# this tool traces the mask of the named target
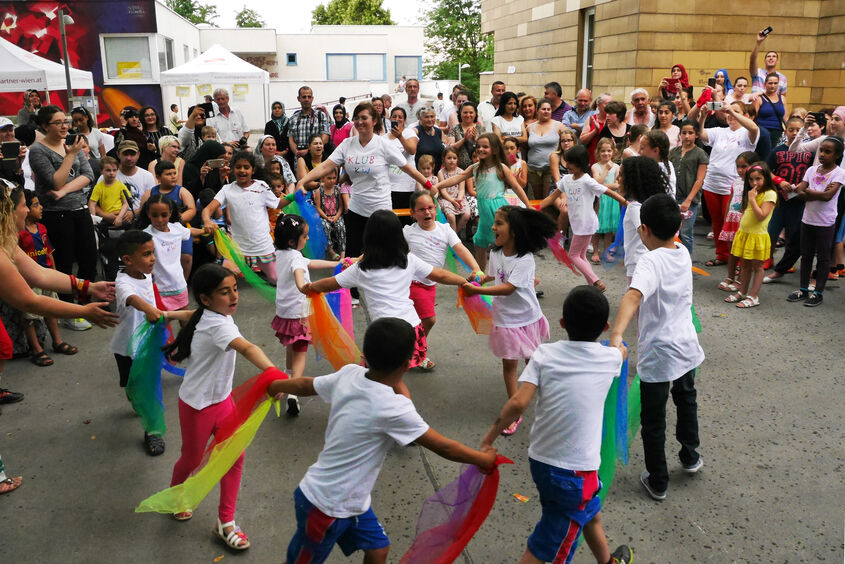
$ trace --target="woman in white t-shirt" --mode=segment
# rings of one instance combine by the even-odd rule
[[[424,178],[398,149],[385,137],[376,136],[373,129],[377,113],[371,102],[358,103],[353,113],[353,122],[358,135],[346,139],[332,153],[329,157],[297,182],[297,188],[305,192],[304,186],[310,181],[317,180],[330,170],[342,167],[351,180],[351,195],[349,203],[349,210],[345,218],[347,237],[346,256],[357,256],[361,254],[363,235],[368,219],[376,210],[391,210],[391,187],[389,165],[396,166],[416,181],[430,189],[432,184]]]
[[[181,454],[173,469],[171,487],[183,483],[201,463],[209,438],[219,430],[222,424],[235,414],[236,408],[231,393],[237,352],[263,371],[274,366],[261,348],[243,338],[231,317],[236,312],[238,301],[237,280],[231,271],[219,265],[212,263],[203,265],[193,275],[192,288],[198,307],[174,341],[165,348],[165,354],[176,361],[188,359],[185,375],[179,390],[179,416],[182,441]],[[244,458],[242,453],[220,481],[220,499],[217,522],[213,532],[232,549],[243,550],[250,547],[247,537],[235,523],[234,517]],[[186,507],[174,516],[178,521],[192,518],[192,508]]]
[[[717,234],[721,232],[731,195],[731,186],[738,177],[736,171],[735,160],[742,152],[754,150],[759,138],[759,127],[748,117],[744,103],[734,102],[723,107],[729,128],[702,128],[709,112],[701,110],[701,106],[697,105],[692,108],[688,116],[690,120],[698,119],[702,126],[700,140],[712,147],[709,163],[702,188],[705,203],[711,218],[713,233]],[[715,242],[716,248],[716,257],[706,262],[706,266],[726,265],[730,251],[730,241],[720,241],[716,238]]]
[[[410,296],[411,281],[425,279],[444,284],[461,285],[467,282],[463,277],[433,266],[409,252],[409,247],[402,230],[402,226],[397,216],[390,210],[377,210],[370,217],[364,232],[362,259],[336,276],[305,285],[303,291],[308,292],[328,292],[342,288],[360,288],[365,292],[368,310],[373,321],[387,316],[406,320],[416,330],[416,344],[410,367],[420,366],[427,356],[427,344],[425,331]]]
[[[508,137],[514,137],[521,143],[526,143],[528,138],[527,131],[524,122],[524,118],[517,113],[518,105],[518,99],[515,93],[511,92],[505,92],[501,97],[499,106],[491,122],[493,131],[503,140]]]
[[[397,106],[392,109],[390,113],[391,128],[384,136],[395,148],[399,150],[409,163],[415,162],[412,157],[416,154],[417,146],[419,140],[415,128],[405,128],[407,118],[405,108]],[[397,166],[389,165],[389,172],[391,195],[391,204],[393,209],[403,209],[409,207],[409,196],[414,192],[416,185],[414,179]]]

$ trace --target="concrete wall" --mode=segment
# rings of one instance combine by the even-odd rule
[[[175,67],[181,65],[192,59],[204,50],[201,45],[200,30],[195,26],[159,2],[155,2],[157,33],[173,40],[173,61]],[[188,46],[188,57],[185,57],[185,46]]]
[[[693,86],[702,87],[718,68],[726,68],[732,79],[743,75],[748,76],[748,60],[756,32],[770,24],[775,30],[761,47],[760,67],[766,50],[777,50],[780,54],[779,68],[789,79],[788,104],[807,106],[831,105],[845,101],[845,0],[808,0],[789,2],[770,0],[741,3],[731,0],[528,0],[517,3],[501,0],[482,0],[482,29],[494,35],[494,75],[482,76],[481,91],[486,94],[493,80],[504,80],[510,90],[541,94],[544,83],[555,79],[563,85],[565,98],[571,99],[580,86],[581,30],[581,9],[595,7],[593,93],[607,91],[625,100],[634,87],[644,87],[656,94],[659,80],[668,75],[673,63],[685,64]]]

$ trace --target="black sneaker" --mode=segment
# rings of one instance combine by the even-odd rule
[[[641,483],[648,494],[652,499],[659,501],[665,500],[667,492],[666,490],[660,491],[657,490],[652,487],[649,482],[649,471],[643,471],[640,476]]]
[[[821,305],[823,301],[823,297],[821,293],[815,292],[804,302],[804,306],[809,307],[815,307]]]
[[[615,549],[611,555],[611,560],[609,561],[613,564],[631,564],[633,561],[633,551],[626,545],[621,545]]]
[[[159,435],[145,433],[144,440],[146,449],[149,455],[156,456],[163,454],[165,451],[165,440]]]
[[[810,295],[808,291],[798,289],[792,293],[785,299],[790,302],[794,302],[805,301],[809,299]]]
[[[24,394],[11,391],[7,389],[0,388],[0,404],[15,403],[22,401],[24,398]]]

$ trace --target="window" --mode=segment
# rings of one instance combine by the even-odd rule
[[[188,62],[190,59],[190,50],[188,46],[187,45],[183,45],[183,62]]]
[[[105,77],[107,81],[129,80],[136,81],[153,81],[153,75],[150,37],[146,35],[116,35],[112,36],[101,36],[102,49],[105,71]]]
[[[297,54],[295,53],[287,53],[286,56],[287,65],[290,66],[296,66],[297,64]]]
[[[386,81],[386,54],[326,54],[327,80],[348,80],[381,81]]]
[[[173,41],[170,39],[160,35],[156,35],[159,65],[159,71],[162,72],[173,68]]]
[[[583,47],[581,55],[581,88],[592,89],[594,42],[595,8],[589,8],[582,11],[582,16],[581,25],[583,32],[582,39]]]
[[[422,56],[395,56],[395,80],[398,81],[403,75],[407,78],[412,78],[421,79]]]

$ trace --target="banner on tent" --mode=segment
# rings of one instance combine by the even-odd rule
[[[176,86],[175,89],[175,93],[177,97],[187,97],[191,95],[191,90],[189,86]]]
[[[233,96],[245,96],[249,94],[249,85],[244,83],[239,84],[233,84]]]
[[[196,85],[196,89],[199,96],[212,95],[212,84],[202,84]]]

